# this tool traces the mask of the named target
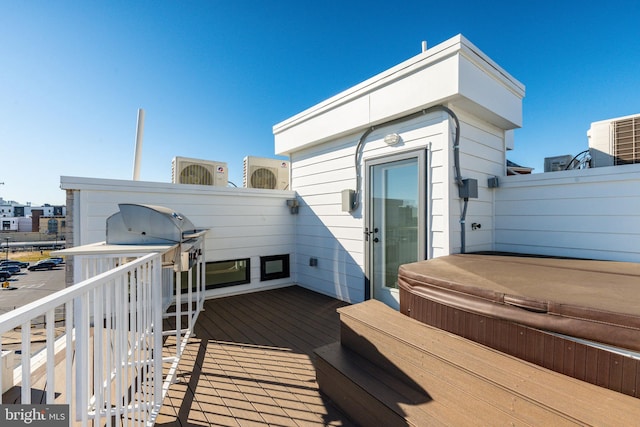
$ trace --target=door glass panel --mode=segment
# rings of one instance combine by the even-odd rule
[[[372,273],[374,298],[383,300],[388,299],[386,293],[397,288],[397,272],[400,264],[418,261],[419,249],[419,178],[418,159],[414,157],[409,159],[375,165],[371,168],[371,212],[369,234]]]

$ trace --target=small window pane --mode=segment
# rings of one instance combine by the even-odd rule
[[[212,289],[243,284],[250,283],[250,258],[244,259],[210,262],[206,263],[205,268],[205,289]],[[182,272],[182,291],[186,292],[188,285],[188,279],[187,272]],[[192,269],[192,278],[193,290],[197,286],[196,279],[196,269]]]
[[[288,253],[283,255],[267,256],[260,258],[261,268],[260,267],[261,277],[261,281],[290,277],[289,266],[289,257]]]
[[[225,261],[207,263],[206,274],[206,282],[207,288],[211,287],[212,288],[248,283],[250,282],[249,273],[249,259],[243,259],[239,260]]]
[[[283,261],[281,260],[275,260],[271,261],[266,261],[265,264],[265,274],[269,275],[274,274],[281,273],[283,270]]]

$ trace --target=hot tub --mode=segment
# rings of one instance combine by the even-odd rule
[[[488,254],[459,254],[403,265],[399,268],[400,311],[413,318],[555,371],[640,398],[640,264],[631,263]]]

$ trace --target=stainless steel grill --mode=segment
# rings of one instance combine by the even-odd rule
[[[187,217],[171,209],[160,206],[137,204],[124,204],[119,204],[120,211],[107,218],[106,225],[106,243],[118,245],[163,245],[183,243],[204,234],[207,230],[198,230]]]

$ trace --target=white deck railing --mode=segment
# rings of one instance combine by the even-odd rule
[[[173,270],[162,267],[162,254],[152,252],[127,263],[121,258],[80,259],[84,277],[92,277],[65,289],[0,316],[0,354],[3,350],[1,337],[8,332],[21,330],[21,364],[15,371],[13,378],[4,378],[0,369],[0,386],[10,384],[21,387],[20,404],[69,404],[70,414],[78,425],[112,425],[112,416],[119,424],[135,426],[153,425],[167,390],[174,377],[179,360],[203,304],[202,259],[196,263],[197,290],[193,291],[192,274],[189,270],[187,295],[181,293],[181,274],[176,274],[175,296],[171,285],[171,301],[182,301],[171,314],[175,318],[176,330],[163,330],[163,318],[167,317],[166,279],[172,279]],[[43,349],[33,356],[32,328],[36,322],[41,323],[43,318],[46,337]],[[172,353],[163,352],[163,341],[169,336],[175,336],[175,342],[171,342]],[[43,390],[44,398],[37,402],[32,402],[32,389]],[[182,316],[188,317],[183,329]]]

